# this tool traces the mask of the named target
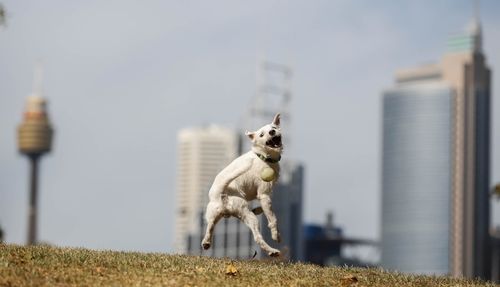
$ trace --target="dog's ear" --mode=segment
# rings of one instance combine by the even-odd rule
[[[245,134],[247,136],[252,140],[253,140],[255,136],[255,132],[252,132],[246,131]]]
[[[280,113],[277,113],[274,118],[272,124],[276,126],[280,126]]]

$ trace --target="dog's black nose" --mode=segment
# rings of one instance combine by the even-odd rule
[[[276,133],[277,132],[273,129],[269,131],[269,134],[272,136],[274,136]]]

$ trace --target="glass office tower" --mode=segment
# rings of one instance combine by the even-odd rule
[[[386,91],[383,97],[383,132],[382,227],[382,263],[385,268],[406,272],[429,274],[444,274],[448,272],[449,243],[450,199],[452,188],[452,165],[453,95],[450,88],[438,82],[427,82],[420,83],[407,83]]]

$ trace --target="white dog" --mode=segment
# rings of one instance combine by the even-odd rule
[[[281,159],[282,147],[280,124],[280,114],[276,114],[272,123],[264,126],[255,132],[245,132],[252,142],[252,147],[250,151],[242,155],[233,161],[217,175],[209,192],[209,202],[207,206],[205,217],[207,224],[207,230],[201,245],[205,249],[210,248],[215,225],[221,218],[233,216],[243,221],[251,230],[257,244],[270,256],[280,256],[280,251],[269,246],[263,239],[260,230],[257,214],[263,211],[268,221],[273,240],[280,242],[280,236],[277,225],[277,220],[271,206],[272,187],[279,177],[279,160]],[[262,209],[258,208],[250,210],[248,202],[259,198]]]

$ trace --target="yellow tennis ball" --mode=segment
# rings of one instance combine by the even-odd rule
[[[263,169],[261,173],[261,179],[264,181],[269,182],[274,180],[275,178],[275,171],[271,168],[267,167]]]

